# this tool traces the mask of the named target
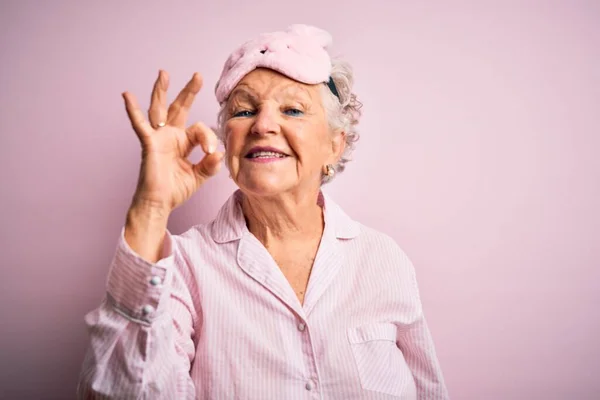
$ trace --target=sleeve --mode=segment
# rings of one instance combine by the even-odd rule
[[[418,400],[449,400],[449,395],[444,380],[441,368],[437,357],[433,340],[424,315],[414,267],[406,255],[400,249],[403,264],[407,267],[409,278],[411,311],[412,315],[410,324],[398,334],[398,344],[413,375],[416,384]]]
[[[145,261],[130,248],[125,240],[123,227],[110,268],[105,297],[99,307],[86,315],[85,320],[89,334],[89,344],[79,378],[77,393],[78,399],[155,399],[164,398],[195,399],[195,389],[189,373],[195,355],[194,328],[198,313],[190,291],[192,276],[183,258],[180,254],[173,236],[167,231],[163,252],[163,258],[154,264]]]

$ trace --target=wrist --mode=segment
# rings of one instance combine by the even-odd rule
[[[137,204],[136,206],[131,206],[126,215],[126,230],[129,232],[143,233],[147,236],[154,236],[162,233],[166,230],[170,213],[162,207],[157,207],[146,205]]]
[[[128,211],[128,215],[137,216],[146,218],[157,219],[168,219],[169,214],[170,216],[171,209],[166,203],[158,201],[148,199],[135,195]]]
[[[170,212],[162,207],[156,207],[145,205],[136,204],[130,207],[127,213],[127,223],[130,224],[136,222],[144,222],[144,225],[148,224],[148,225],[152,224],[153,225],[167,222],[169,217]]]
[[[162,250],[167,228],[168,219],[169,213],[162,208],[146,207],[138,206],[130,208],[127,214],[125,226],[124,237],[130,248],[144,259],[152,263],[158,261],[161,257]]]

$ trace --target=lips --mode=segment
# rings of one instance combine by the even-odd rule
[[[273,147],[256,146],[251,149],[246,153],[245,158],[253,159],[260,158],[284,158],[289,156],[286,153],[280,150]]]
[[[246,158],[254,159],[255,158],[283,158],[288,157],[285,155],[280,153],[270,152],[266,152],[260,151],[262,152],[256,152],[249,154]]]

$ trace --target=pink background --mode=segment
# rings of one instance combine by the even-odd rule
[[[2,275],[0,280],[1,398],[72,399],[87,339],[82,317],[100,302],[109,262],[134,188],[140,154],[137,141],[128,124],[120,95],[125,89],[134,92],[146,108],[151,87],[159,68],[167,69],[177,90],[198,70],[207,82],[194,107],[190,123],[199,119],[214,124],[217,107],[212,90],[226,56],[233,47],[260,32],[284,28],[291,23],[315,24],[331,31],[336,51],[355,63],[358,92],[365,106],[361,140],[349,169],[325,189],[356,219],[393,236],[416,264],[424,305],[451,395],[455,399],[600,399],[600,211],[600,3],[594,1],[434,2],[352,1],[238,1],[136,3],[43,1],[3,2],[0,8],[0,146]],[[171,217],[170,229],[178,234],[192,225],[209,221],[234,188],[223,171]]]

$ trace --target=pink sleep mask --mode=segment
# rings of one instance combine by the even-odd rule
[[[296,24],[290,26],[284,31],[264,33],[252,40],[246,42],[234,51],[228,58],[215,88],[217,101],[222,104],[245,75],[257,68],[262,67],[276,71],[290,78],[303,83],[310,84],[327,83],[334,94],[339,97],[335,86],[330,78],[331,68],[331,61],[327,48],[331,45],[332,37],[328,32],[312,26]]]

